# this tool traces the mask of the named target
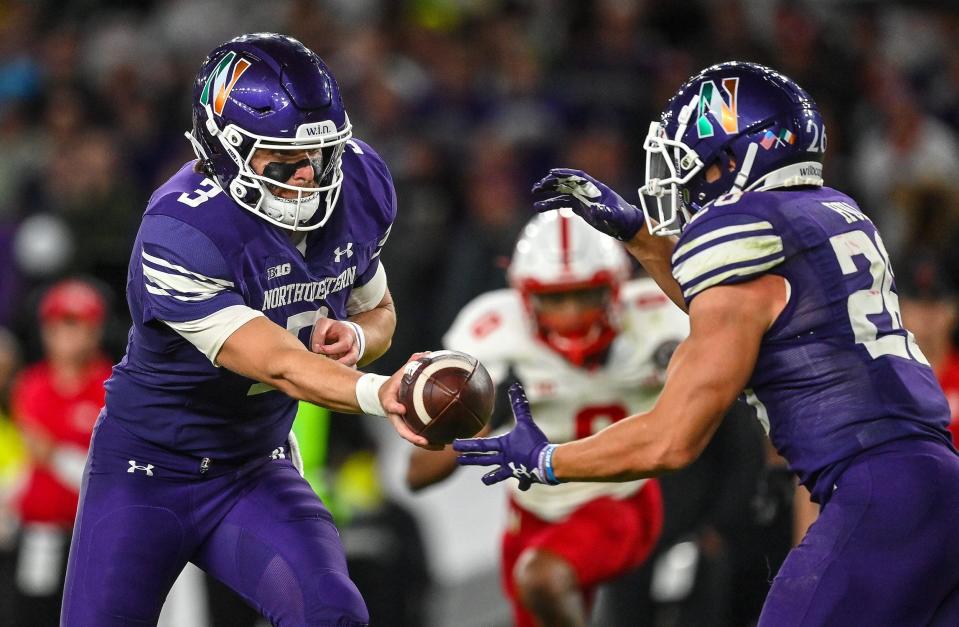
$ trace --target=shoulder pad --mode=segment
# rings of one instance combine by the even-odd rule
[[[687,305],[699,292],[716,285],[743,282],[767,272],[785,260],[783,240],[773,217],[756,210],[755,206],[743,194],[734,205],[712,205],[701,217],[690,222],[681,235],[672,256],[673,275],[681,286]]]
[[[343,157],[344,185],[349,181],[364,190],[364,195],[374,202],[370,203],[379,208],[380,212],[375,217],[385,231],[395,218],[397,204],[393,180],[387,165],[377,152],[368,144],[354,137],[347,142]]]
[[[525,323],[526,319],[518,293],[511,289],[501,289],[481,295],[465,306],[443,338],[443,347],[469,353],[481,361],[491,372],[502,369],[504,376],[510,362],[514,360],[516,352],[531,341]]]

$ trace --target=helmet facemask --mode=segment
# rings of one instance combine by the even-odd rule
[[[231,182],[227,191],[237,203],[277,226],[295,231],[315,230],[326,224],[338,199],[343,180],[342,156],[346,143],[352,136],[349,118],[342,129],[336,129],[331,121],[306,125],[297,130],[297,138],[287,139],[257,135],[231,124],[222,129],[218,128],[207,104],[205,130],[216,139],[216,143],[237,167],[238,172]],[[313,165],[312,183],[307,186],[291,185],[289,181],[301,166]],[[276,160],[265,162],[262,173],[255,172],[251,163],[260,150],[276,155]],[[205,160],[208,156],[188,132],[198,158]],[[318,212],[322,212],[319,220],[314,219]]]
[[[599,280],[594,284],[582,285],[537,287],[527,286],[521,290],[537,337],[553,350],[578,367],[594,367],[603,364],[608,349],[618,333],[618,284],[611,281]]]
[[[687,183],[704,169],[704,165],[698,154],[680,140],[686,126],[681,123],[674,140],[665,137],[665,130],[659,122],[652,122],[644,144],[646,155],[646,182],[638,191],[643,211],[648,218],[646,222],[651,234],[663,236],[679,234],[683,222],[689,220],[690,216],[685,190]]]

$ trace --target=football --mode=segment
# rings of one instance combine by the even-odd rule
[[[406,423],[415,433],[424,437],[432,444],[450,444],[454,439],[472,437],[489,422],[494,407],[495,389],[491,378],[485,367],[474,357],[458,351],[443,350],[432,352],[408,364],[401,380],[399,398],[406,408],[404,419]]]

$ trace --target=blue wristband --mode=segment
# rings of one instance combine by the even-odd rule
[[[561,483],[555,476],[552,463],[552,457],[558,445],[550,444],[549,443],[543,453],[543,466],[545,478],[549,484],[555,485]]]

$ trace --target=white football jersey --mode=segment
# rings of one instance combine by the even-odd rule
[[[498,385],[511,371],[523,384],[530,402],[534,420],[551,442],[560,443],[586,437],[623,418],[652,408],[662,388],[669,359],[677,345],[689,334],[688,316],[669,300],[651,278],[625,282],[621,291],[621,331],[611,346],[609,357],[604,365],[592,371],[576,367],[537,338],[525,312],[519,291],[503,289],[481,295],[465,306],[444,338],[445,347],[470,353],[483,363]],[[515,482],[510,482],[516,502],[544,520],[555,521],[563,519],[583,503],[601,496],[627,497],[638,491],[644,480],[621,483],[565,483],[555,486],[534,485],[526,492],[518,491]]]

